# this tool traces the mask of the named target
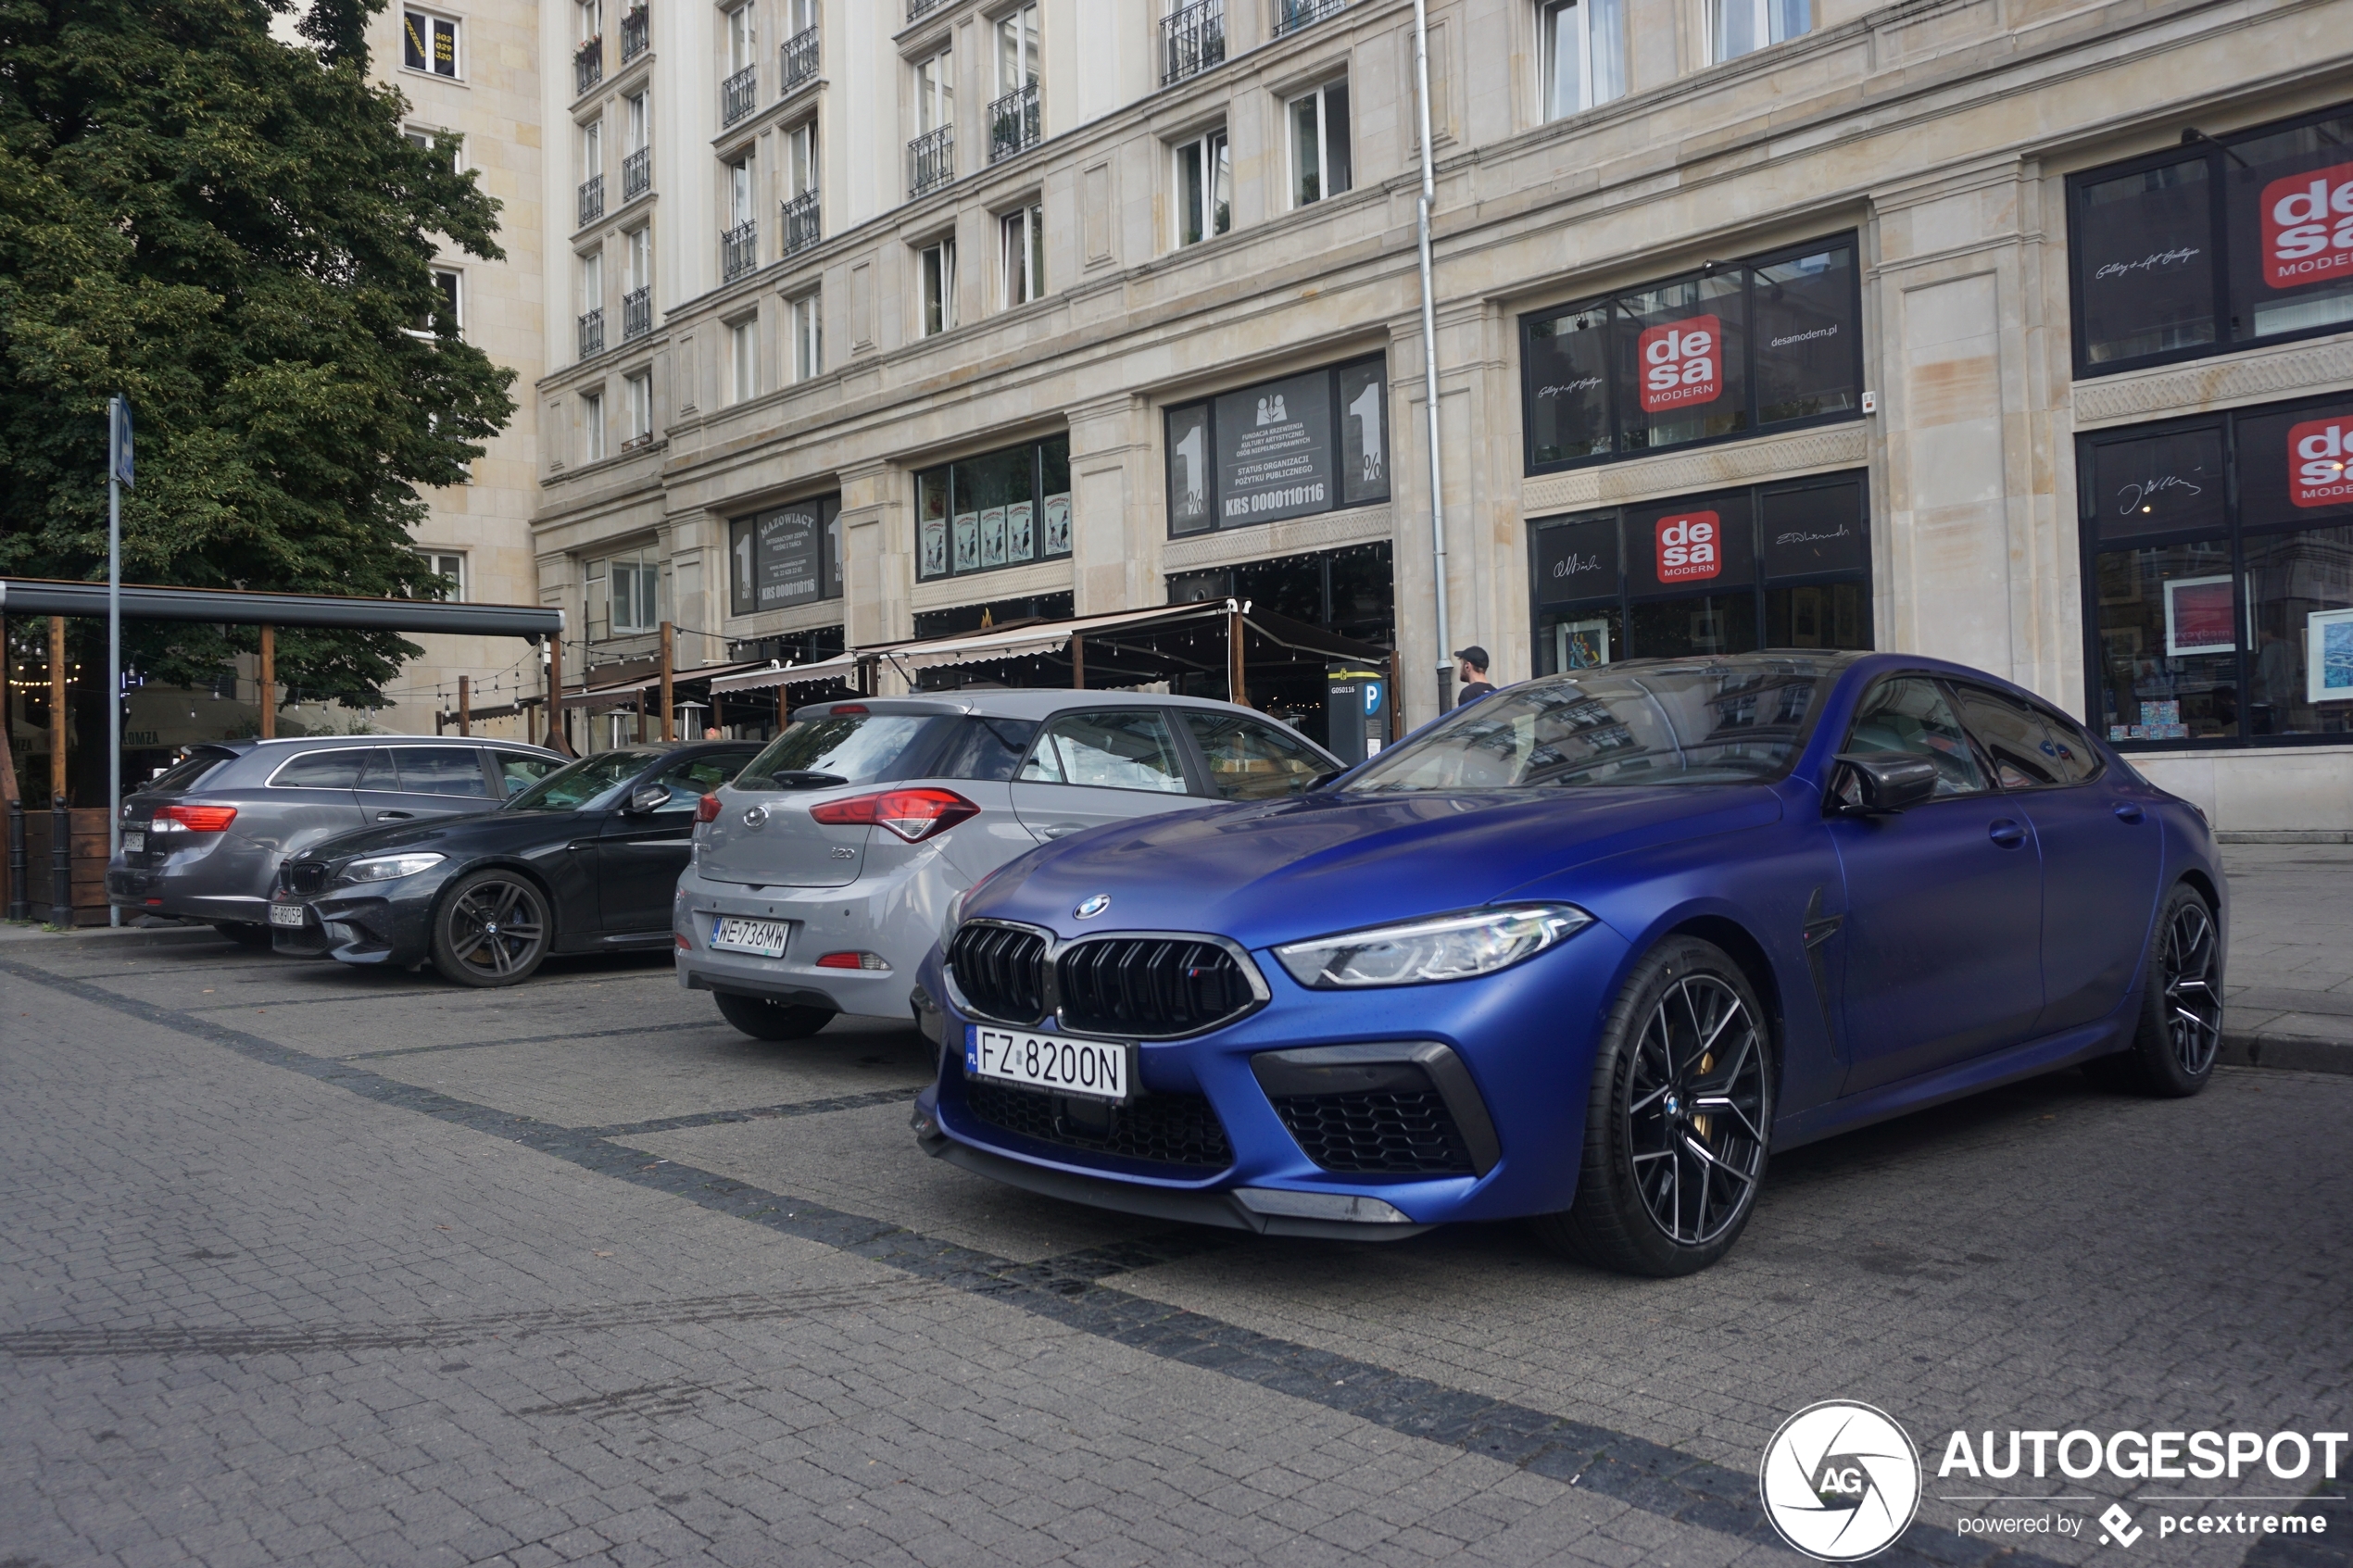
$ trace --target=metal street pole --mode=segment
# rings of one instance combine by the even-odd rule
[[[107,836],[109,862],[120,852],[122,695],[120,656],[120,496],[123,484],[134,483],[131,408],[125,396],[117,393],[108,402],[108,509],[107,756],[108,759]],[[108,899],[108,924],[116,927],[121,924],[120,909]]]
[[[1417,206],[1417,234],[1425,366],[1424,370],[1432,533],[1438,664],[1436,671],[1439,712],[1445,712],[1452,694],[1447,550],[1441,455],[1440,393],[1436,349],[1431,232],[1434,182],[1428,51],[1427,0],[1415,0],[1415,59],[1419,132],[1421,185]]]

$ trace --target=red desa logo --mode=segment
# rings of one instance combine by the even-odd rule
[[[2296,424],[2288,431],[2289,495],[2293,504],[2303,508],[2338,506],[2353,500],[2353,417],[2341,417]]]
[[[1722,569],[1722,529],[1719,515],[1712,510],[1665,517],[1656,522],[1657,579],[1662,584],[1716,578]]]
[[[2345,163],[2271,182],[2264,187],[2260,199],[2266,282],[2274,289],[2302,285],[2353,271],[2353,163]]]
[[[1722,389],[1721,326],[1718,317],[1702,316],[1643,330],[1637,343],[1642,367],[1642,405],[1645,412],[1654,413],[1716,400]]]

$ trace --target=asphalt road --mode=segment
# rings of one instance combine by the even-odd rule
[[[2310,1487],[1938,1478],[1934,1465],[1951,1430],[2345,1430],[2353,1412],[2352,1076],[2233,1068],[2186,1103],[2112,1098],[2067,1073],[1799,1151],[1779,1160],[1748,1235],[1725,1265],[1680,1283],[1629,1282],[1558,1261],[1513,1225],[1441,1231],[1390,1247],[1266,1241],[1095,1213],[1003,1189],[923,1157],[905,1127],[927,1051],[909,1029],[842,1024],[792,1046],[746,1041],[658,962],[575,962],[498,994],[247,954],[225,944],[118,937],[0,946],[0,1566],[101,1562],[1655,1563],[1796,1562],[1762,1521],[1753,1478],[1770,1433],[1816,1399],[1868,1399],[1906,1425],[1931,1463],[1919,1524],[1885,1562],[2152,1561],[2308,1568],[2353,1562],[2353,1504],[2304,1503],[2335,1527],[2317,1540],[2158,1536],[2159,1520],[2228,1510],[2159,1498]],[[2095,1515],[2121,1499],[2146,1532],[2131,1549],[2101,1545]],[[2050,1517],[2053,1532],[1988,1538],[1956,1526],[1996,1516]]]

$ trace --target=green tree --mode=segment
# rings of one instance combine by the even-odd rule
[[[401,95],[370,81],[363,29],[384,0],[314,0],[286,40],[271,30],[296,0],[0,0],[0,572],[88,579],[105,575],[105,404],[112,392],[130,395],[138,419],[138,482],[122,505],[125,581],[374,596],[426,592],[437,583],[409,546],[424,487],[454,483],[511,415],[510,372],[462,340],[431,270],[437,234],[473,256],[497,259],[496,203],[453,166],[452,147],[421,148],[403,134]],[[280,679],[367,707],[417,647],[393,633],[286,633],[277,645]],[[212,680],[252,631],[126,623],[127,655],[155,679]]]

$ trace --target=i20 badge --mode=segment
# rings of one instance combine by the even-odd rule
[[[1091,919],[1103,913],[1110,906],[1111,900],[1108,895],[1099,893],[1087,897],[1073,909],[1074,918],[1080,920]]]

